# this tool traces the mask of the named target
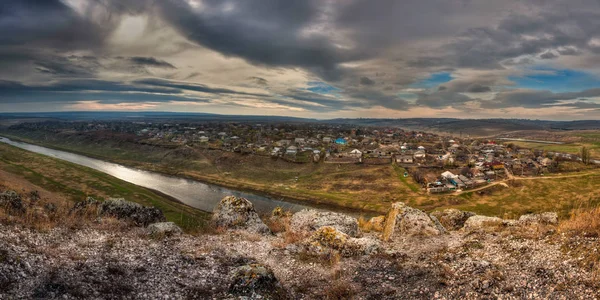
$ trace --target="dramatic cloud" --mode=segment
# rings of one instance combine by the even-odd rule
[[[464,117],[489,116],[493,112],[535,111],[538,118],[550,107],[560,108],[565,118],[600,117],[597,113],[600,102],[600,4],[597,0],[501,1],[438,0],[294,0],[284,1],[238,0],[225,1],[213,0],[4,0],[0,6],[0,107],[16,111],[27,109],[34,103],[46,108],[50,102],[55,109],[186,109],[214,112],[334,117],[347,116],[416,116],[420,114]]]

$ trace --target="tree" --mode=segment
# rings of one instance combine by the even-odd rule
[[[590,163],[591,159],[590,154],[590,150],[586,147],[585,146],[581,148],[581,158],[583,163],[587,165],[588,164]]]

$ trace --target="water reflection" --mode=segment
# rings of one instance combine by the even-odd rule
[[[253,202],[257,210],[262,213],[267,213],[277,206],[280,206],[293,211],[297,211],[308,206],[282,201],[259,195],[234,190],[218,186],[191,180],[167,176],[152,172],[131,168],[116,164],[75,154],[11,140],[0,136],[0,142],[2,142],[29,151],[42,154],[91,168],[131,183],[144,187],[156,190],[167,195],[177,199],[182,202],[193,207],[206,211],[212,211],[215,206],[224,196],[233,195],[246,198]]]

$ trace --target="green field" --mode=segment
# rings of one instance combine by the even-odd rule
[[[173,221],[186,230],[191,231],[200,229],[205,226],[208,214],[173,201],[154,192],[89,168],[27,151],[5,144],[0,144],[0,169],[18,176],[22,177],[30,182],[53,192],[63,194],[74,202],[83,200],[88,196],[102,199],[110,197],[117,197],[132,201],[148,206],[154,206],[162,210],[169,221]]]
[[[257,155],[248,155],[182,146],[178,149],[158,148],[151,149],[122,142],[109,141],[90,144],[70,136],[64,144],[57,140],[46,139],[41,143],[26,137],[25,141],[79,153],[135,167],[189,178],[242,190],[262,192],[277,197],[295,199],[301,202],[317,203],[384,213],[393,202],[400,201],[428,211],[452,207],[463,209],[486,215],[513,216],[527,212],[558,211],[564,217],[572,207],[598,200],[600,191],[597,187],[600,171],[592,166],[580,167],[570,167],[571,162],[562,162],[563,170],[583,171],[579,173],[567,173],[577,176],[581,174],[586,176],[560,179],[545,179],[515,182],[510,188],[496,187],[481,192],[465,193],[459,196],[454,194],[428,195],[409,177],[403,177],[404,169],[391,164],[383,165],[307,163],[299,164]],[[127,193],[125,187],[121,189],[102,183],[107,175],[95,174],[93,180],[83,181],[78,178],[66,178],[60,181],[61,175],[55,178],[52,169],[31,167],[29,162],[21,164],[45,177],[48,185],[53,184],[49,178],[64,186],[71,187],[75,196],[80,197],[85,190],[93,187],[97,194],[111,196]],[[579,146],[571,144],[561,145],[535,144],[556,151],[577,153]],[[62,173],[68,174],[70,167],[83,168],[75,165],[64,163]],[[62,182],[78,181],[81,186],[64,184]],[[169,215],[173,220],[178,214],[175,208]],[[110,148],[117,145],[117,149]]]

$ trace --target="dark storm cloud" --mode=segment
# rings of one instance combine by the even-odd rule
[[[599,53],[600,4],[596,0],[502,1],[435,0],[358,0],[336,1],[302,0],[277,1],[239,0],[226,1],[205,0],[198,9],[185,0],[114,0],[84,1],[84,7],[76,9],[59,0],[5,0],[0,2],[0,79],[17,79],[22,81],[0,81],[0,101],[16,101],[22,99],[48,101],[59,96],[70,101],[95,98],[110,101],[109,97],[131,101],[160,101],[188,99],[193,92],[207,93],[216,98],[248,98],[311,110],[352,109],[380,107],[396,110],[407,110],[417,105],[435,108],[462,107],[469,101],[480,102],[482,106],[491,108],[522,107],[532,108],[563,105],[583,109],[589,102],[562,103],[561,100],[573,100],[598,96],[595,89],[573,93],[557,93],[519,89],[507,90],[506,75],[490,78],[455,79],[425,93],[418,93],[416,103],[406,101],[393,94],[392,84],[404,89],[429,74],[443,70],[460,71],[464,68],[494,72],[507,68],[527,68],[529,64],[539,64],[541,59],[552,59],[568,55],[573,60]],[[151,46],[140,53],[114,47],[110,38],[125,16],[145,16],[150,24],[144,31],[145,36],[164,28],[173,29],[193,44],[261,66],[302,70],[309,77],[340,87],[339,95],[335,97],[295,89],[285,90],[274,96],[271,91],[277,83],[268,77],[249,77],[255,88],[269,88],[268,92],[243,92],[231,87],[215,87],[197,83],[180,82],[148,77],[179,78],[190,79],[206,75],[171,62],[179,61],[153,51]],[[492,101],[472,100],[462,93],[487,93],[503,89]],[[159,46],[174,44],[168,37]],[[116,76],[111,80],[98,80],[103,76]],[[116,78],[127,78],[127,82],[116,82]]]
[[[176,67],[169,63],[163,60],[160,60],[153,57],[130,57],[129,59],[132,63],[137,64],[143,66],[153,67],[164,68],[176,69]]]
[[[110,12],[96,16],[102,18],[101,24],[90,19],[91,15],[85,16],[79,15],[63,2],[59,0],[47,0],[43,1],[29,0],[3,0],[0,6],[0,44],[5,46],[12,45],[35,47],[49,47],[57,49],[68,50],[96,47],[101,45],[105,39],[113,31],[117,17]]]
[[[326,70],[335,69],[337,63],[360,57],[359,53],[355,53],[336,47],[328,37],[319,33],[309,34],[302,34],[304,30],[315,21],[322,14],[323,2],[314,0],[264,1],[255,0],[217,1],[204,1],[202,11],[196,11],[187,2],[179,0],[167,0],[157,2],[162,17],[177,28],[180,32],[192,41],[226,55],[241,57],[253,63],[277,66],[313,67]]]

